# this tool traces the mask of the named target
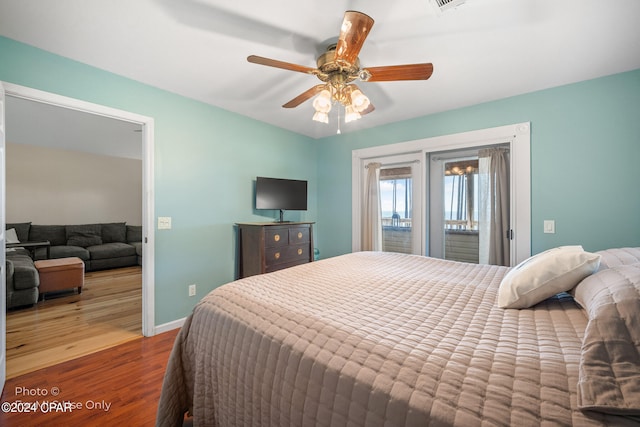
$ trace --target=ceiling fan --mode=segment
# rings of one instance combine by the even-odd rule
[[[354,82],[358,79],[369,82],[412,80],[427,80],[433,73],[433,64],[425,63],[361,68],[358,55],[375,21],[365,13],[354,11],[346,11],[344,17],[337,43],[329,46],[321,56],[317,58],[317,69],[254,55],[247,56],[248,62],[314,75],[318,77],[323,83],[312,87],[283,105],[284,108],[294,108],[316,95],[313,105],[316,111],[312,119],[328,124],[328,114],[334,101],[345,106],[345,122],[353,121],[374,110],[374,106]]]

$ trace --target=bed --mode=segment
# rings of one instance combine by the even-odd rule
[[[634,299],[640,291],[640,247],[604,251],[598,255],[599,268],[570,290],[573,294],[562,292],[528,308],[508,309],[497,307],[501,283],[514,268],[471,264],[410,255],[376,252],[353,253],[236,281],[217,288],[199,302],[179,332],[166,370],[156,424],[160,426],[182,425],[187,410],[195,426],[528,426],[540,425],[627,426],[640,424],[640,326],[640,306]],[[610,283],[614,283],[608,292],[599,292]]]

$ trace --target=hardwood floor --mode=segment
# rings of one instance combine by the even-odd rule
[[[47,294],[45,300],[30,308],[7,311],[7,378],[12,378],[45,367],[50,366],[117,345],[142,336],[142,278],[141,267],[124,268],[85,273],[85,283],[81,294],[66,292],[55,295]]]
[[[6,382],[0,401],[3,409],[0,413],[0,426],[79,426],[83,425],[118,426],[154,426],[163,377],[174,340],[179,330],[177,329],[156,336],[139,338],[118,346],[11,379]],[[30,413],[18,413],[10,411],[25,408],[36,409]],[[58,401],[58,406],[42,403]],[[17,405],[18,400],[32,405]]]

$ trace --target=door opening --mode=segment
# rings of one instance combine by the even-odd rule
[[[413,253],[413,219],[414,215],[413,202],[413,174],[411,165],[400,165],[380,168],[380,194],[382,218],[382,250],[388,252]]]
[[[430,181],[429,185],[430,229],[429,252],[431,256],[450,260],[475,263],[509,265],[509,243],[512,235],[509,212],[509,173],[503,176],[504,182],[495,182],[495,174],[490,171],[491,162],[490,153],[498,149],[503,154],[508,165],[508,145],[495,145],[495,150],[483,148],[430,153]],[[500,232],[505,239],[498,239],[501,248],[496,248],[492,240]],[[499,257],[489,258],[490,247],[499,253]],[[506,212],[501,211],[499,202],[506,204]],[[492,231],[497,227],[499,231]]]
[[[155,334],[154,308],[154,270],[153,187],[153,156],[154,122],[152,118],[125,111],[86,102],[21,86],[3,82],[7,95],[14,97],[63,108],[138,124],[141,128],[142,152],[142,236],[144,255],[142,262],[142,335],[151,336]],[[3,180],[6,174],[4,167],[1,172]],[[6,320],[3,312],[2,324],[3,328]],[[2,195],[2,204],[5,200],[5,194],[3,190]],[[2,358],[7,357],[3,347]],[[3,286],[2,294],[6,293]]]
[[[423,243],[422,222],[422,203],[414,203],[414,200],[421,200],[422,182],[422,172],[419,159],[420,153],[398,156],[387,156],[362,160],[363,187],[358,194],[361,199],[363,249],[414,254],[421,254]]]

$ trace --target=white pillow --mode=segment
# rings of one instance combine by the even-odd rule
[[[499,308],[528,308],[558,293],[567,291],[573,288],[583,279],[597,270],[600,262],[601,255],[585,252],[581,246],[565,246],[548,250],[531,257],[519,264],[507,273],[499,286],[498,304]]]
[[[13,228],[6,230],[5,235],[5,243],[20,243],[17,236],[16,230]]]

